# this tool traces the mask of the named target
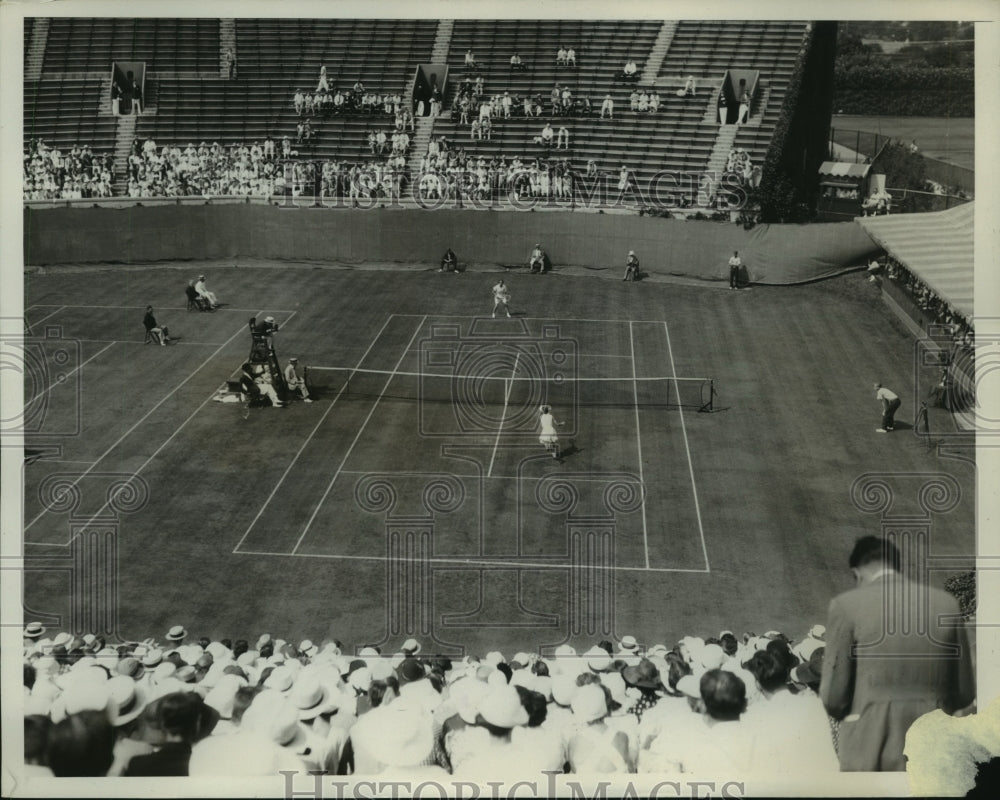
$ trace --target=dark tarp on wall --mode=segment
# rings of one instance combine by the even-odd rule
[[[843,223],[818,223],[795,225],[759,225],[751,231],[745,254],[741,252],[741,258],[748,267],[751,282],[767,284],[788,284],[804,282],[831,276],[863,264],[880,249],[856,222]]]
[[[541,242],[557,268],[571,266],[617,274],[623,271],[628,249],[636,250],[645,273],[728,281],[728,258],[738,249],[750,281],[771,284],[799,283],[829,276],[860,265],[878,248],[855,222],[800,225],[761,225],[748,232],[733,223],[574,212],[540,213],[386,209],[368,211],[241,204],[170,205],[157,207],[25,209],[24,246],[27,265],[100,262],[139,263],[162,260],[234,258],[238,256],[282,260],[310,260],[344,263],[436,264],[447,247],[452,247],[464,263],[525,265],[534,242]]]
[[[974,311],[974,203],[967,203],[946,211],[864,217],[857,220],[861,227],[893,257],[925,283],[940,297],[967,318],[972,318]]]

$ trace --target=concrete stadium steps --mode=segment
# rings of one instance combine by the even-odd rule
[[[660,171],[699,171],[705,168],[716,139],[717,127],[703,125],[696,119],[626,112],[626,118],[603,121],[595,118],[558,118],[551,121],[555,129],[564,124],[570,132],[570,149],[547,148],[531,140],[540,134],[546,118],[494,120],[491,140],[471,140],[468,126],[459,125],[456,120],[439,119],[435,121],[434,136],[445,135],[453,147],[462,147],[471,157],[503,155],[509,160],[516,155],[524,161],[567,158],[573,167],[582,171],[592,158],[600,170],[616,176],[621,165],[628,165],[642,185]]]
[[[669,50],[660,69],[659,75],[674,78],[691,74],[720,74],[730,67],[752,68],[775,74],[792,73],[806,30],[806,22],[766,21],[719,21],[683,21],[678,24]]]
[[[151,137],[159,143],[174,142],[184,145],[202,140],[226,143],[261,141],[269,135],[278,142],[287,135],[300,157],[356,159],[370,153],[367,148],[368,129],[384,129],[390,134],[393,128],[393,117],[384,114],[311,117],[315,136],[311,148],[295,147],[296,126],[299,119],[294,112],[286,85],[238,80],[164,80],[157,83],[157,115],[140,117],[138,132],[140,138]]]
[[[228,79],[228,72],[225,59],[226,52],[231,49],[237,55],[237,44],[236,23],[234,19],[228,18],[219,20],[219,54],[218,73],[220,78]],[[239,64],[237,59],[237,75],[239,68]]]
[[[758,69],[761,74],[758,90],[754,98],[748,123],[737,130],[733,145],[747,150],[754,164],[762,164],[774,132],[774,127],[790,81],[796,67],[808,24],[801,21],[718,21],[683,21],[678,24],[669,50],[660,69],[660,81],[669,80],[680,86],[687,75],[694,74],[698,79],[699,90],[708,91],[713,100],[725,70],[732,67]],[[718,128],[715,104],[711,101],[705,108],[705,126]]]
[[[640,83],[646,85],[654,83],[671,44],[678,24],[676,21],[663,21],[657,38],[650,49],[643,69],[640,75]]]
[[[203,18],[55,18],[50,20],[43,72],[108,71],[113,60],[145,61],[148,70],[168,72],[219,72],[219,20]]]
[[[381,91],[400,91],[409,81],[417,64],[428,60],[431,54],[438,26],[437,20],[354,20],[348,19],[296,20],[236,19],[238,75],[241,79],[260,79],[285,85],[284,96],[288,102],[297,87],[312,90],[316,88],[320,66],[325,64],[330,89],[351,87],[359,79],[370,89],[377,83],[387,87]]]
[[[41,18],[25,17],[24,22],[24,80],[37,80],[41,77],[48,34],[49,18]]]
[[[434,41],[430,58],[430,63],[446,63],[450,47],[452,33],[454,28],[454,20],[443,19],[438,22]]]
[[[104,153],[114,150],[116,122],[114,117],[101,113],[101,104],[106,99],[107,77],[78,79],[25,81],[23,104],[24,141],[40,138],[50,145],[57,145],[63,150],[75,145],[90,145],[94,153]]]
[[[547,107],[549,94],[556,83],[569,86],[575,97],[587,97],[599,107],[604,95],[610,91],[617,103],[631,91],[631,85],[615,81],[626,61],[631,55],[641,70],[661,28],[662,21],[643,21],[489,20],[458,20],[453,30],[449,60],[451,86],[465,77],[464,57],[467,50],[472,49],[478,65],[478,74],[483,75],[486,96],[507,91],[522,96],[540,94]],[[577,68],[555,66],[556,53],[560,46],[573,47],[576,53]],[[517,51],[527,69],[513,72],[508,60]],[[452,98],[450,91],[445,103],[449,105]]]

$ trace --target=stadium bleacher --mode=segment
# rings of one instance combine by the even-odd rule
[[[112,60],[146,61],[148,70],[155,72],[219,72],[219,20],[206,18],[171,19],[161,18],[79,18],[63,17],[51,19],[45,53],[45,71],[49,73],[109,72]]]

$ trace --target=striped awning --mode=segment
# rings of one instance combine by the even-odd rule
[[[873,240],[926,284],[939,296],[966,317],[972,317],[974,310],[974,203],[970,202],[945,211],[856,218],[858,222]]]
[[[859,164],[848,162],[824,161],[819,168],[819,175],[841,177],[864,178],[868,173],[871,168],[872,164]]]

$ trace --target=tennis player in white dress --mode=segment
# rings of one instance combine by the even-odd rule
[[[492,287],[492,291],[494,298],[494,305],[492,314],[492,318],[496,318],[497,309],[502,305],[507,317],[510,318],[511,316],[509,308],[510,296],[509,290],[502,279],[497,284]]]
[[[546,450],[551,451],[553,458],[558,459],[560,454],[559,441],[556,426],[564,424],[555,420],[548,405],[543,405],[540,409],[540,417],[541,433],[539,437],[540,442]]]

